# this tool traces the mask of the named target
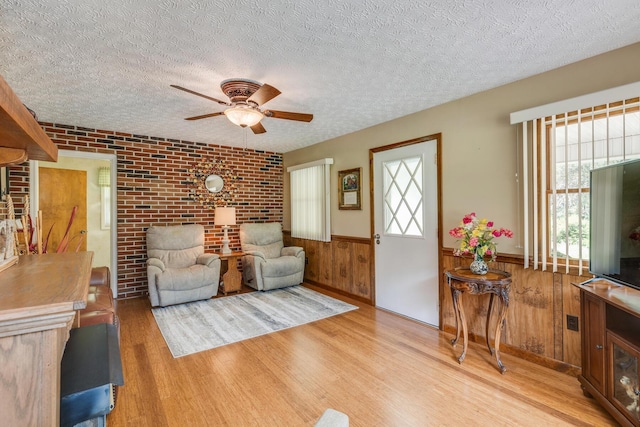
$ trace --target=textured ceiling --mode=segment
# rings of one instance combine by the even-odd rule
[[[169,87],[173,83],[226,101],[218,83],[232,77],[249,78],[277,87],[283,94],[265,104],[265,108],[315,114],[311,123],[265,118],[262,122],[268,133],[257,135],[246,132],[246,144],[251,148],[286,152],[358,130],[640,41],[640,2],[636,0],[438,0],[434,1],[382,0],[276,0],[272,1],[244,0],[3,0],[0,4],[0,73],[27,106],[34,110],[42,121],[232,146],[245,146],[244,131],[223,116],[188,122],[183,118],[223,110],[223,106]]]

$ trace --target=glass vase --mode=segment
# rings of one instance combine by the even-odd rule
[[[473,262],[471,263],[469,269],[470,267],[471,272],[478,275],[484,275],[489,271],[488,266],[484,259],[481,255],[477,254],[475,254],[475,258]]]

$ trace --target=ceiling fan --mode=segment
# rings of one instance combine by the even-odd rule
[[[254,134],[266,133],[266,130],[261,123],[262,118],[267,117],[306,122],[310,122],[313,118],[313,114],[298,113],[264,109],[259,108],[264,104],[282,93],[273,86],[246,79],[235,78],[222,81],[220,87],[230,100],[229,102],[220,100],[177,85],[169,85],[172,87],[193,94],[229,107],[224,111],[189,117],[184,120],[195,120],[224,115],[233,123],[239,126],[251,128]]]

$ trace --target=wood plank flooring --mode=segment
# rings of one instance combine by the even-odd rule
[[[122,300],[118,304],[121,327],[121,349],[124,367],[125,386],[120,388],[116,407],[107,418],[107,426],[312,426],[327,407],[347,413],[351,426],[613,426],[618,425],[595,401],[584,396],[576,378],[534,364],[507,354],[501,356],[508,371],[502,376],[486,347],[471,342],[465,361],[459,365],[456,358],[461,346],[453,348],[450,343],[451,335],[402,317],[314,287],[308,287],[361,307],[357,310],[309,324],[176,359],[172,357],[150,311],[148,299]]]

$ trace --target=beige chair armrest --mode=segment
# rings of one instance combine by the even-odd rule
[[[251,256],[258,257],[264,259],[266,259],[265,254],[259,251],[248,251],[244,253],[244,256]]]
[[[281,256],[297,256],[303,251],[303,247],[292,246],[290,247],[286,247],[282,248],[281,252]]]
[[[198,257],[196,261],[197,264],[205,265],[206,266],[210,266],[211,263],[216,260],[219,259],[219,255],[217,254],[210,253],[206,253],[199,256]]]
[[[147,261],[147,266],[153,266],[158,268],[162,271],[164,272],[166,268],[164,264],[160,259],[156,258],[149,258]]]

